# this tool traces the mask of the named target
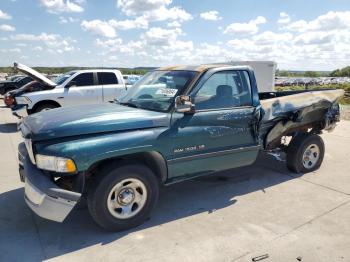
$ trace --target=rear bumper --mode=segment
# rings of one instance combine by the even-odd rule
[[[35,213],[41,217],[58,222],[62,222],[72,210],[79,200],[82,194],[60,188],[51,181],[50,177],[45,175],[42,171],[38,169],[31,163],[24,143],[21,143],[18,148],[19,170],[21,181],[25,183],[25,192],[24,197],[27,204]]]
[[[26,105],[18,105],[12,108],[12,114],[17,117],[19,118],[23,118],[27,116],[28,116],[27,109]]]

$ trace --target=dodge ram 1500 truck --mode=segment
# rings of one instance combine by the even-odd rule
[[[25,183],[25,201],[36,214],[47,219],[62,222],[80,200],[85,198],[90,213],[97,224],[108,230],[123,230],[139,225],[148,218],[157,201],[160,186],[169,184],[220,171],[253,164],[260,150],[282,149],[286,152],[288,168],[294,172],[305,173],[318,169],[322,163],[325,149],[320,134],[325,130],[332,130],[339,119],[338,101],[344,92],[339,90],[258,93],[254,73],[251,67],[223,65],[164,67],[147,74],[121,99],[111,103],[54,109],[26,117],[19,126],[25,141],[19,145],[19,171],[21,180]]]
[[[44,86],[42,91],[24,93],[14,98],[12,110],[14,115],[21,118],[30,114],[59,107],[76,105],[93,104],[114,101],[115,98],[120,98],[126,94],[127,88],[121,73],[119,70],[105,69],[94,69],[70,71],[62,75],[53,81],[31,68],[19,63],[14,63],[14,68],[19,71],[26,74]]]

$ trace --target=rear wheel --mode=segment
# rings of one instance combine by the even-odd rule
[[[288,147],[287,152],[287,167],[292,171],[298,173],[304,173],[311,172],[318,169],[321,165],[323,161],[325,148],[324,143],[321,137],[315,134],[304,133],[300,134],[293,138]]]
[[[113,166],[104,170],[93,180],[89,191],[87,200],[89,211],[91,215],[97,224],[106,229],[112,231],[119,231],[128,229],[142,224],[149,216],[157,201],[159,193],[159,186],[158,181],[155,175],[147,166],[139,165],[128,165],[119,167]]]

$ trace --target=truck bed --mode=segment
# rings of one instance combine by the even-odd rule
[[[314,129],[316,133],[321,132],[321,130],[331,130],[335,127],[335,123],[339,120],[339,110],[337,102],[344,94],[344,90],[334,89],[329,89],[325,90],[313,90],[289,91],[277,92],[259,93],[260,102],[264,112],[263,118],[260,123],[259,132],[260,139],[263,141],[265,149],[270,149],[276,147],[279,143],[282,136],[288,136],[294,132],[305,131],[309,129]],[[336,107],[334,110],[333,105]]]
[[[259,98],[262,106],[265,112],[264,116],[263,121],[270,121],[280,117],[282,117],[291,112],[297,110],[299,110],[306,107],[313,106],[316,108],[320,104],[328,104],[328,106],[336,102],[344,95],[344,91],[339,89],[325,89],[321,90],[309,90],[291,91],[273,92],[259,93]]]

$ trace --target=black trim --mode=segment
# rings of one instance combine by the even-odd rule
[[[222,111],[227,110],[248,109],[255,109],[255,107],[253,106],[232,106],[234,107],[221,108],[205,109],[200,110],[196,110],[195,113],[204,112]],[[195,107],[195,104],[194,105]]]
[[[205,153],[188,156],[176,158],[168,160],[167,159],[168,164],[171,164],[180,162],[193,160],[202,158],[215,157],[233,153],[243,151],[252,151],[261,147],[260,145],[256,145],[254,146],[242,147],[220,151]]]

